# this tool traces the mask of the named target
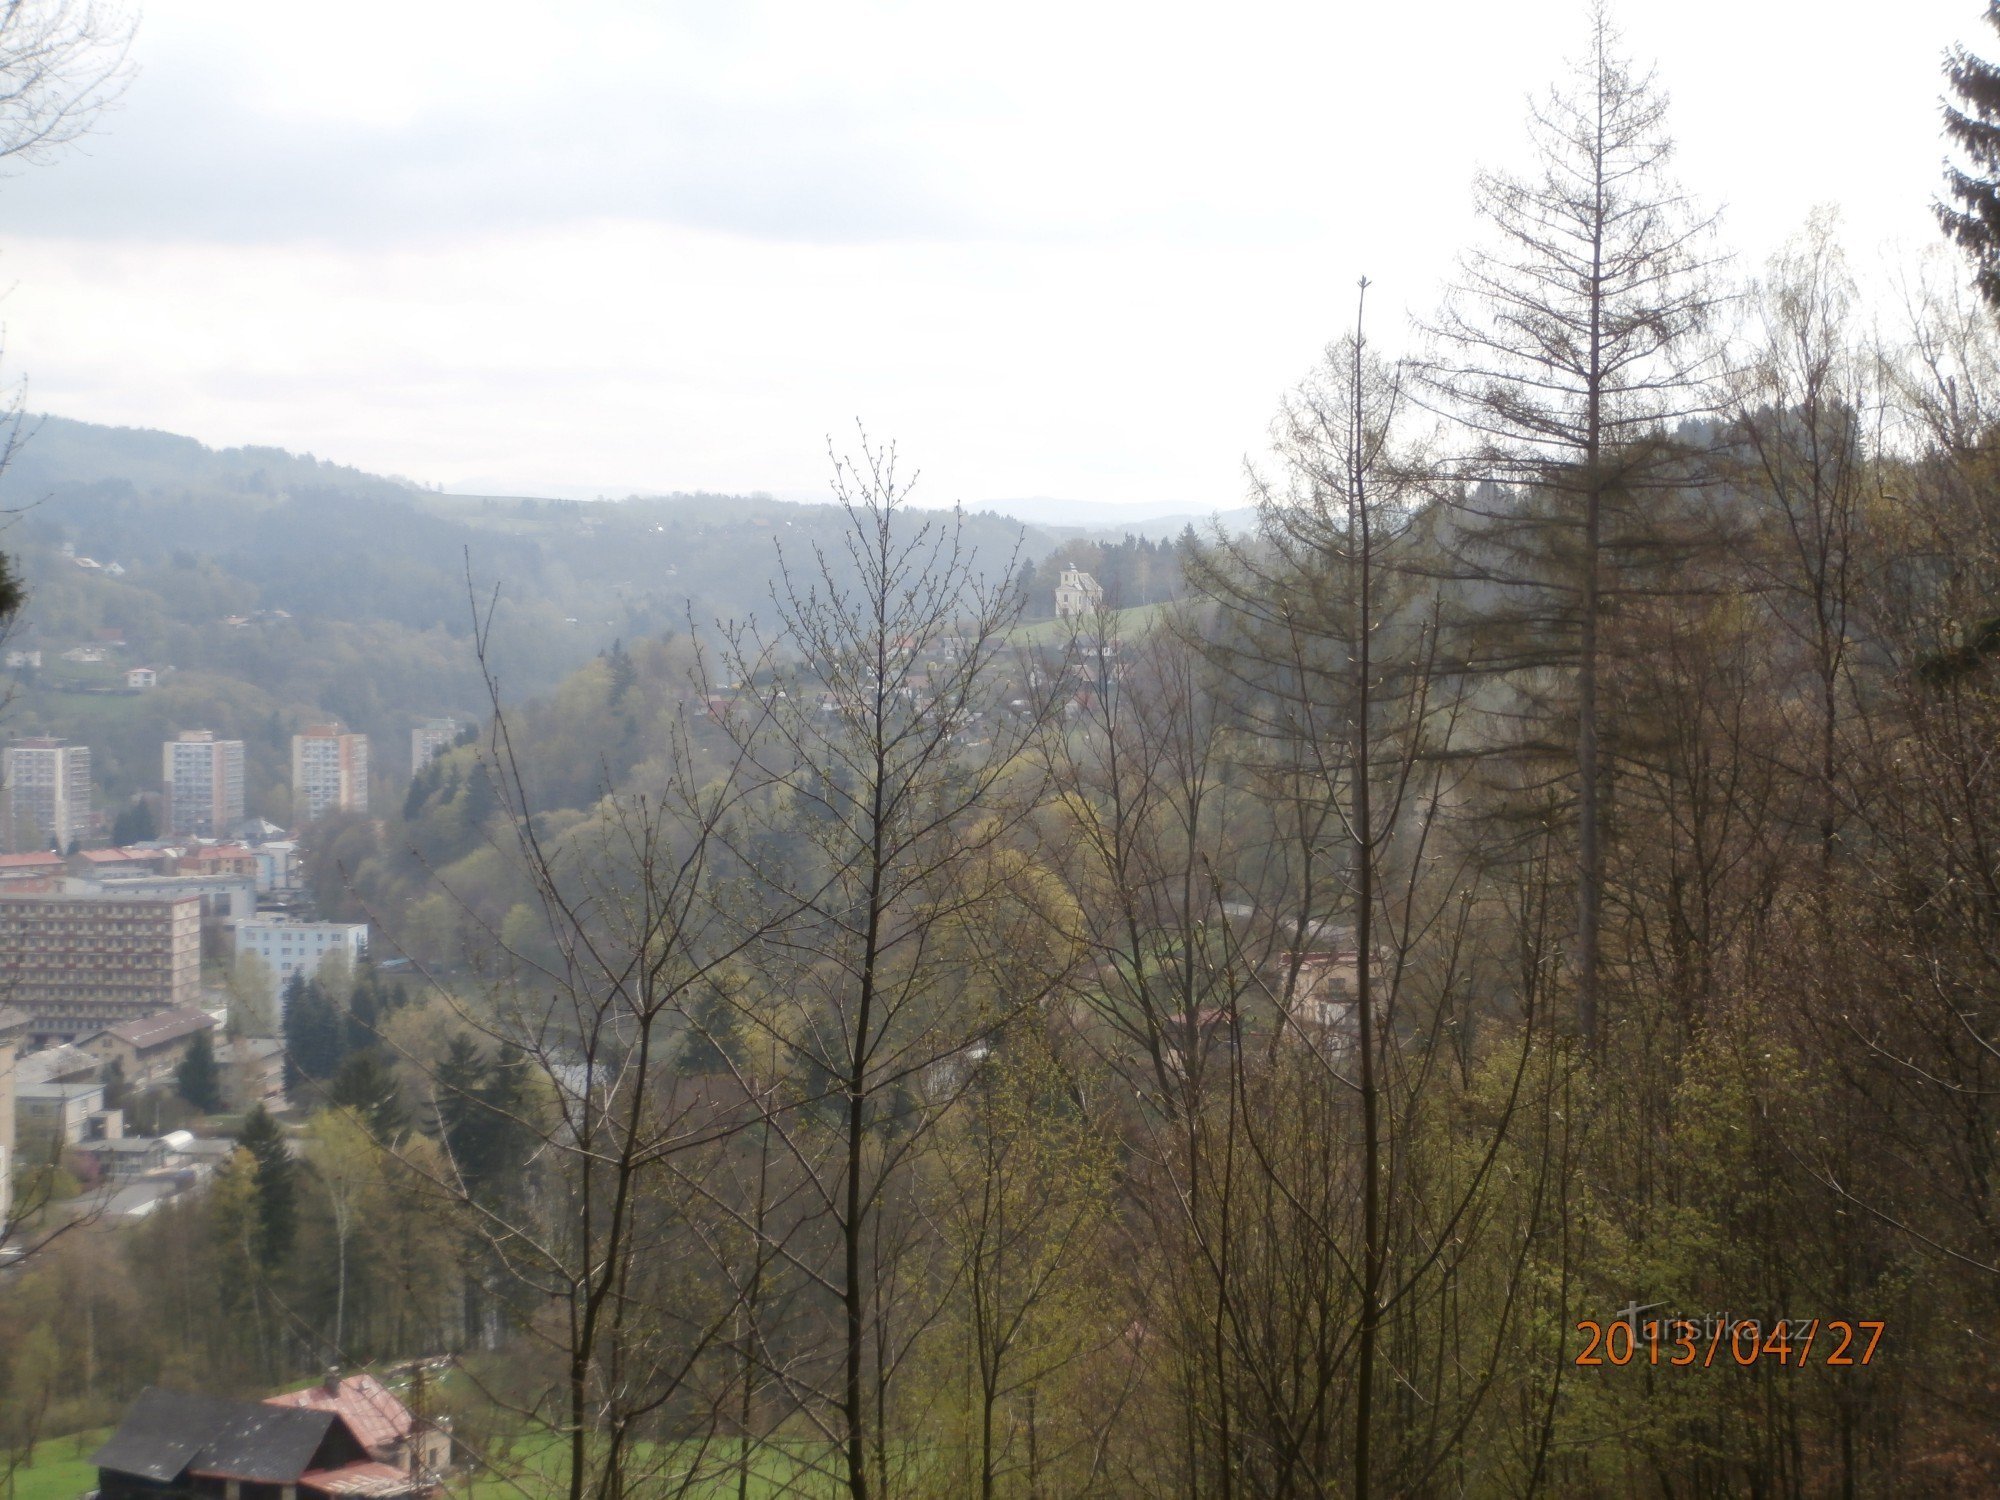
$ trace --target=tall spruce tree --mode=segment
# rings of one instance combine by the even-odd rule
[[[295,972],[286,982],[283,1022],[288,1090],[307,1080],[323,1082],[335,1076],[347,1049],[344,1044],[345,1017],[321,984]]]
[[[1588,42],[1567,83],[1532,105],[1530,123],[1536,161],[1526,174],[1487,173],[1475,184],[1476,207],[1484,229],[1430,334],[1432,350],[1420,373],[1433,401],[1458,422],[1467,440],[1453,476],[1463,485],[1446,546],[1484,636],[1467,653],[1525,685],[1554,672],[1565,680],[1562,703],[1540,705],[1537,756],[1559,755],[1564,738],[1571,761],[1576,908],[1571,960],[1578,1028],[1588,1044],[1598,1036],[1604,867],[1606,627],[1623,596],[1649,592],[1658,582],[1661,500],[1686,474],[1670,432],[1678,423],[1711,410],[1702,334],[1719,299],[1709,277],[1711,219],[1698,214],[1666,171],[1672,153],[1663,94],[1620,53],[1618,35],[1601,3],[1592,12]],[[1496,617],[1512,627],[1496,638]]]
[[[1973,263],[1975,288],[1989,305],[2000,309],[2000,67],[1979,57],[1961,45],[1951,48],[1945,63],[1946,79],[1958,103],[1944,103],[1945,138],[1965,157],[1965,164],[1946,162],[1947,200],[1935,205],[1942,229]],[[2000,31],[2000,0],[1991,0],[1985,16],[1990,25]]]
[[[276,1268],[288,1258],[296,1236],[297,1218],[296,1168],[280,1125],[259,1103],[247,1115],[237,1141],[254,1159],[257,1217],[254,1251],[258,1262],[267,1270]]]
[[[220,1073],[209,1032],[203,1031],[197,1033],[176,1070],[176,1089],[184,1100],[203,1114],[214,1114],[223,1107]]]

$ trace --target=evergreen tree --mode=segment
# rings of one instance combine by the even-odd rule
[[[1658,592],[1667,546],[1668,498],[1687,487],[1686,454],[1667,434],[1709,410],[1712,352],[1702,337],[1721,298],[1711,279],[1710,229],[1670,176],[1665,96],[1620,53],[1615,29],[1601,3],[1592,14],[1590,44],[1567,87],[1536,103],[1530,115],[1538,160],[1527,174],[1489,173],[1478,179],[1475,204],[1485,230],[1431,331],[1433,352],[1418,372],[1432,399],[1457,416],[1468,448],[1457,468],[1465,487],[1450,522],[1457,532],[1444,572],[1508,603],[1474,612],[1482,671],[1510,671],[1527,692],[1531,674],[1561,669],[1562,701],[1536,705],[1534,733],[1573,745],[1574,939],[1570,952],[1578,1030],[1591,1046],[1598,1038],[1608,792],[1607,689],[1612,658],[1609,625],[1623,601]]]
[[[689,1028],[677,1058],[677,1066],[681,1072],[692,1075],[728,1073],[733,1065],[740,1066],[745,1056],[737,1013],[730,1001],[717,991],[708,991],[696,1002],[689,1017]]]
[[[1941,227],[1973,263],[1976,289],[1989,305],[2000,309],[2000,68],[1957,45],[1948,55],[1945,71],[1950,90],[1959,102],[1945,105],[1945,131],[1948,142],[1963,153],[1968,165],[1946,164],[1947,201],[1935,205]],[[2000,0],[1992,0],[1987,9],[1987,21],[2000,30]]]
[[[518,1175],[534,1148],[532,1067],[518,1048],[504,1046],[490,1063],[481,1056],[474,1040],[462,1033],[453,1038],[436,1075],[438,1129],[467,1192],[475,1201],[493,1205],[518,1191]]]
[[[607,658],[610,674],[610,684],[607,701],[609,708],[617,708],[637,681],[637,670],[632,658],[620,639],[614,641]]]
[[[407,1120],[396,1079],[377,1051],[371,1049],[351,1052],[341,1064],[328,1092],[328,1104],[354,1110],[367,1124],[371,1134],[379,1141],[391,1141],[400,1134]]]
[[[296,972],[287,982],[283,1022],[286,1051],[288,1089],[306,1080],[325,1081],[337,1073],[346,1050],[343,1037],[344,1021],[339,1008],[318,982],[306,980]]]
[[[296,1169],[279,1123],[259,1104],[252,1108],[238,1137],[239,1144],[250,1153],[255,1163],[256,1223],[254,1250],[258,1263],[268,1270],[281,1265],[289,1255],[296,1236],[297,1218]]]
[[[439,790],[442,784],[442,763],[435,759],[413,777],[405,798],[402,815],[405,821],[414,821],[427,801]]]
[[[150,802],[140,797],[118,813],[114,821],[112,835],[113,845],[122,846],[154,840],[159,836],[158,821]]]
[[[176,1083],[179,1094],[188,1103],[203,1114],[215,1114],[223,1108],[220,1071],[209,1031],[198,1032],[176,1070]]]
[[[127,1108],[131,1099],[131,1090],[122,1058],[113,1057],[103,1068],[100,1078],[104,1092],[104,1105],[107,1110],[121,1110]]]
[[[484,766],[475,767],[465,784],[465,818],[468,829],[474,830],[481,829],[499,806],[499,800],[495,792],[490,775]]]

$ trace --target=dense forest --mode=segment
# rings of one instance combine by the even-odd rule
[[[311,878],[327,908],[370,918],[410,965],[294,986],[283,1022],[294,1067],[295,1136],[259,1111],[216,1187],[117,1235],[82,1229],[40,1247],[0,1301],[0,1394],[10,1443],[103,1421],[148,1380],[252,1391],[335,1364],[452,1357],[431,1398],[481,1472],[530,1494],[669,1496],[1974,1495],[2000,1491],[2000,756],[2000,323],[1945,267],[1924,272],[1900,326],[1863,303],[1828,218],[1739,285],[1670,165],[1663,101],[1598,18],[1581,64],[1536,109],[1537,160],[1479,181],[1480,238],[1431,319],[1402,338],[1377,333],[1358,288],[1353,321],[1281,405],[1255,476],[1255,533],[1077,545],[1032,565],[962,514],[913,512],[893,454],[862,445],[753,612],[694,635],[637,614],[546,690],[517,691],[508,635],[457,634],[478,730],[412,783],[399,811],[320,827]],[[1050,567],[1090,560],[1126,594],[1051,633],[1024,633]]]

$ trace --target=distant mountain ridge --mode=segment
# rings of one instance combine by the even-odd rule
[[[37,502],[56,486],[122,481],[141,491],[199,488],[251,495],[273,495],[304,487],[337,487],[397,497],[421,492],[416,484],[274,447],[212,448],[194,438],[152,429],[110,426],[41,413],[24,418],[19,444],[0,476],[0,502],[15,506]]]
[[[589,504],[689,500],[688,493],[635,490],[619,497],[572,485],[548,485],[526,490],[498,479],[463,482],[437,492],[399,476],[385,476],[304,453],[260,445],[215,448],[191,437],[155,429],[104,425],[49,413],[25,418],[22,442],[0,476],[0,505],[19,507],[45,499],[57,488],[124,482],[140,493],[193,490],[273,499],[303,490],[333,490],[380,499],[526,499]],[[1215,523],[1234,533],[1253,526],[1255,511],[1246,507],[1204,513],[1182,510],[1161,513],[1139,505],[1037,496],[964,503],[967,514],[991,514],[1047,536],[1046,543],[1031,544],[1031,551],[1045,552],[1061,539],[1136,536],[1157,540],[1174,538],[1189,527],[1204,533]],[[765,490],[722,496],[747,506],[819,510],[825,501],[775,499]]]

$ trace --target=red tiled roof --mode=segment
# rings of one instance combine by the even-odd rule
[[[369,1452],[379,1458],[407,1440],[414,1424],[408,1408],[373,1376],[365,1373],[340,1378],[337,1392],[329,1391],[324,1383],[266,1398],[266,1404],[330,1411],[339,1415]]]
[[[27,869],[46,869],[64,865],[64,857],[52,850],[43,852],[0,855],[0,870]]]
[[[385,1464],[373,1462],[357,1462],[329,1470],[311,1470],[300,1475],[298,1487],[331,1496],[397,1496],[411,1494],[415,1483],[409,1474]]]

